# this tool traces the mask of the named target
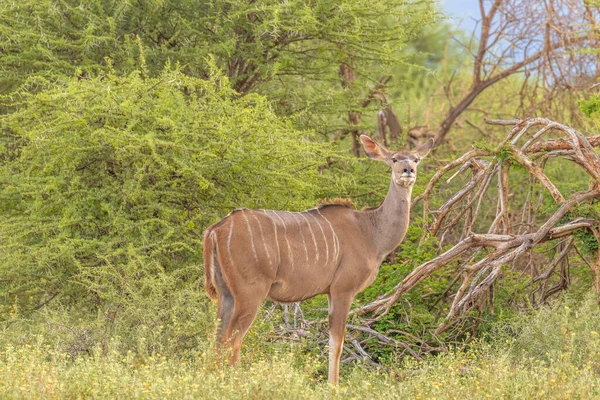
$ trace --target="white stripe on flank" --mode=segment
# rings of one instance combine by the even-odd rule
[[[255,246],[254,242],[253,235],[245,210],[243,210],[241,211],[247,226],[248,231],[250,236],[251,244],[255,261],[258,262],[258,257]]]
[[[305,254],[306,260],[307,263],[309,261],[308,254],[308,252],[305,239],[303,232],[302,227],[296,216],[297,213],[293,213],[288,211],[289,214],[293,216],[294,220],[295,220],[297,225],[298,225],[300,234],[302,238]]]
[[[327,222],[332,232],[333,236],[334,255],[334,259],[338,260],[337,259],[339,255],[339,240],[331,223],[325,216],[324,217],[318,208],[317,207],[317,211],[322,218]]]
[[[211,241],[210,246],[214,248],[214,247],[216,243],[216,232],[212,230],[209,235],[209,237]],[[214,286],[215,278],[215,269],[214,267],[210,269],[210,282],[214,282],[213,283]],[[215,253],[212,260],[211,258],[209,261],[210,265],[214,265],[214,258],[216,255]]]
[[[233,217],[232,217],[228,219],[231,221],[229,235],[228,233],[227,249],[228,255],[231,256],[230,245],[232,236],[233,228],[233,221],[234,223]]]
[[[286,241],[288,250],[288,253],[290,257],[291,266],[293,267],[294,265],[294,258],[289,240],[287,236],[287,228],[285,223],[281,217],[276,211],[272,211],[279,219],[282,222],[284,230],[284,237]]]
[[[268,249],[267,244],[264,237],[264,234],[261,222],[255,214],[256,213],[251,213],[252,217],[255,219],[258,224],[260,232],[263,245],[269,261],[269,266],[272,266],[272,263],[269,250]]]
[[[309,228],[309,230],[311,234],[314,246],[315,246],[316,256],[317,262],[319,259],[319,252],[317,244],[316,239],[309,221],[306,218],[303,214],[302,212],[300,213],[298,213],[306,222]]]
[[[327,264],[329,260],[329,252],[328,243],[323,229],[320,221],[313,215],[309,213],[308,213],[317,223],[318,224],[323,236],[324,241],[326,246],[326,259],[325,264]]]
[[[277,227],[275,221],[268,215],[267,210],[262,210],[263,212],[271,221],[273,225],[275,233],[275,237],[277,248],[277,254],[279,258],[278,262],[280,262],[281,258],[279,245],[277,231]]]

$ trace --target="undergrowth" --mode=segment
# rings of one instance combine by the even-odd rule
[[[179,398],[258,398],[262,399],[337,398],[421,398],[425,399],[484,398],[526,399],[533,398],[597,398],[600,394],[600,312],[594,296],[590,294],[583,302],[565,298],[550,307],[524,313],[496,325],[486,335],[465,348],[457,349],[419,361],[412,359],[392,359],[385,369],[375,370],[358,363],[343,366],[340,386],[334,387],[326,382],[326,353],[307,348],[307,343],[291,343],[286,341],[267,343],[268,330],[259,323],[252,330],[262,333],[249,336],[239,368],[220,367],[208,341],[196,349],[178,353],[149,352],[142,346],[126,349],[117,335],[107,342],[97,344],[87,352],[73,355],[43,333],[44,329],[35,324],[4,327],[0,341],[0,398]]]

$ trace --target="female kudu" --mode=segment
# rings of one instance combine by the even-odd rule
[[[233,348],[230,363],[234,364],[239,360],[241,343],[260,306],[267,297],[278,302],[292,302],[304,300],[320,294],[327,294],[329,302],[329,381],[337,384],[346,321],[353,298],[375,280],[382,260],[402,241],[408,228],[412,189],[416,179],[417,164],[427,155],[433,144],[433,139],[413,151],[391,152],[363,134],[360,138],[368,157],[385,162],[392,168],[391,182],[386,198],[378,208],[360,211],[339,205],[323,205],[311,210],[300,212],[243,209],[235,211],[204,232],[205,287],[210,297],[218,300],[218,317],[220,321],[217,335],[220,345],[227,343]]]

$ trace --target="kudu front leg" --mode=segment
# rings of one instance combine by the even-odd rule
[[[329,366],[328,379],[330,383],[337,384],[339,379],[339,366],[344,342],[346,322],[351,304],[353,299],[353,295],[335,295],[331,294],[328,296],[329,304]]]

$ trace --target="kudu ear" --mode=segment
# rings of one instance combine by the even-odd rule
[[[360,138],[366,153],[371,159],[382,161],[386,161],[390,157],[392,153],[388,151],[385,147],[374,141],[366,135],[361,135]]]
[[[434,139],[431,138],[425,143],[419,146],[415,151],[420,157],[421,159],[427,156],[429,152],[434,145]]]

